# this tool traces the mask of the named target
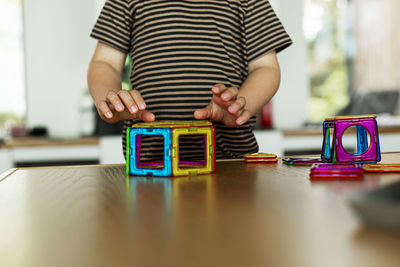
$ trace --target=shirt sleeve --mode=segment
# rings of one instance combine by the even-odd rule
[[[116,48],[126,53],[129,53],[131,45],[131,36],[133,21],[133,16],[130,10],[128,0],[107,0],[104,6],[90,35],[92,37],[98,40]]]
[[[248,3],[244,22],[245,30],[248,63],[253,60],[274,50],[278,53],[293,43],[291,39],[285,30],[281,22],[275,13],[268,0],[249,0]]]

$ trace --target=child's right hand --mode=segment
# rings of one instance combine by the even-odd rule
[[[116,123],[122,120],[134,120],[138,119],[147,122],[151,122],[155,120],[155,115],[151,112],[146,110],[146,105],[140,93],[136,90],[129,90],[131,91],[121,90],[117,91],[110,90],[107,94],[105,100],[101,100],[95,103],[97,110],[100,116],[105,122],[110,123]]]

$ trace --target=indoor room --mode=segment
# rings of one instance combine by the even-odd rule
[[[0,0],[0,219],[0,266],[397,266],[400,259],[400,201],[400,31],[400,2],[396,0],[189,0],[176,1],[156,0],[62,0],[56,1]]]

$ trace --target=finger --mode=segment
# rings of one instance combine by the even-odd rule
[[[234,103],[228,107],[228,112],[232,114],[237,114],[235,115],[239,116],[238,112],[244,108],[246,104],[246,99],[243,97],[238,97]]]
[[[112,113],[116,112],[116,110],[114,106],[108,101],[106,101],[106,103],[108,107],[111,111]]]
[[[218,96],[226,90],[226,86],[223,84],[217,84],[213,86],[212,89],[213,94]]]
[[[139,111],[139,118],[145,122],[151,122],[155,121],[155,115],[151,112],[147,110],[142,110],[144,111]]]
[[[222,107],[226,109],[234,103],[234,101],[224,101],[221,97],[215,96],[213,96],[212,101],[214,103],[218,106]]]
[[[203,109],[199,109],[194,112],[194,116],[196,118],[194,119],[201,120],[207,119],[211,117],[211,113],[208,109],[204,108]]]
[[[194,115],[195,119],[202,120],[207,119],[211,117],[211,107],[209,104],[207,107],[200,109],[196,110],[194,113]]]
[[[236,119],[236,123],[238,126],[242,125],[248,121],[251,117],[251,115],[249,111],[248,110],[244,110],[244,112]]]
[[[129,92],[125,90],[122,90],[118,92],[119,99],[120,98],[121,99],[123,103],[128,109],[131,114],[135,114],[138,110],[138,109],[137,105],[136,105],[134,100]]]
[[[233,115],[237,116],[235,117],[238,118],[245,112],[245,109],[241,109]]]
[[[221,96],[222,100],[226,101],[230,101],[236,99],[238,94],[238,89],[235,87],[231,87],[229,88],[222,93]]]
[[[140,93],[136,90],[132,90],[130,91],[129,91],[136,104],[139,109],[140,110],[144,110],[146,109],[146,105],[144,100]]]
[[[124,106],[120,98],[114,91],[110,91],[107,95],[106,97],[107,101],[108,101],[115,107],[116,111],[121,112],[124,110]]]
[[[114,116],[113,115],[110,109],[105,101],[102,101],[102,103],[101,101],[99,105],[98,103],[98,108],[99,112],[107,118],[110,119]]]

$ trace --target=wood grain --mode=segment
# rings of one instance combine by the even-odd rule
[[[400,180],[400,175],[366,175],[364,181],[347,181],[311,182],[308,178],[309,168],[288,166],[281,164],[249,164],[235,162],[217,162],[217,174],[180,178],[161,178],[127,177],[122,165],[18,169],[0,183],[0,266],[297,266],[339,266],[344,267],[397,266],[400,261],[400,235],[361,225],[353,215],[347,203],[348,196],[355,191],[372,189],[385,184]],[[383,154],[383,163],[400,162],[400,153]]]

